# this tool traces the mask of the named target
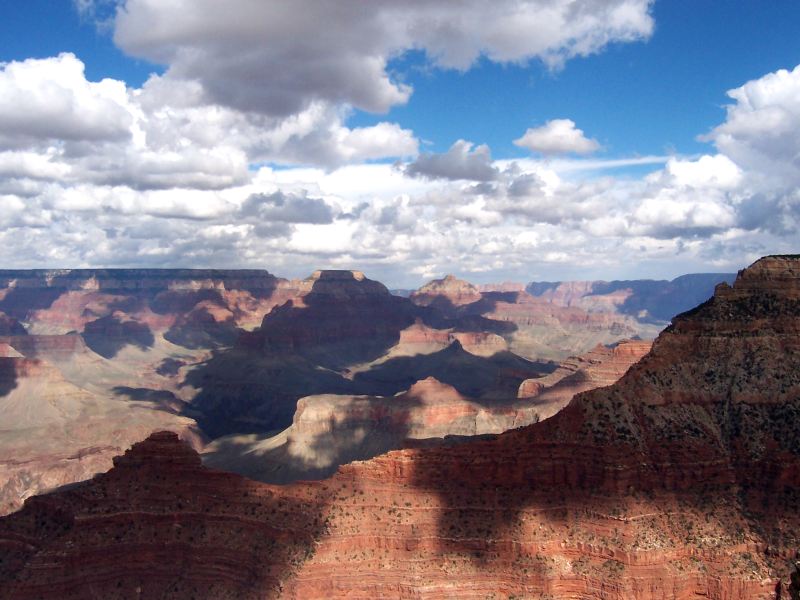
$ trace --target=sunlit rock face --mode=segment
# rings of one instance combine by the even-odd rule
[[[0,520],[0,598],[84,598],[90,593],[111,598],[136,590],[145,597],[334,598],[338,597],[453,598],[519,597],[585,599],[774,599],[778,588],[792,591],[800,516],[800,257],[767,257],[742,272],[732,287],[720,286],[712,300],[678,318],[657,340],[649,353],[612,386],[577,395],[566,408],[548,420],[485,440],[445,447],[401,450],[342,467],[330,480],[275,487],[203,468],[191,450],[173,435],[159,434],[133,449],[111,472],[72,489],[31,499],[20,512]]]
[[[458,279],[452,275],[447,275],[445,278],[431,281],[409,296],[416,305],[426,306],[437,303],[445,308],[452,308],[476,302],[482,298],[479,288],[466,281]]]

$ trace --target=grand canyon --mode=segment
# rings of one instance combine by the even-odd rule
[[[285,280],[262,271],[136,270],[1,271],[0,276],[0,364],[2,413],[0,507],[4,513],[20,507],[25,497],[108,470],[112,458],[156,429],[173,429],[210,463],[272,482],[330,475],[344,462],[430,439],[501,432],[551,415],[579,391],[612,383],[649,348],[647,342],[631,342],[629,338],[649,338],[667,323],[633,317],[623,306],[650,282],[631,282],[611,296],[586,292],[583,297],[601,309],[572,307],[570,302],[532,295],[524,291],[482,291],[467,282],[450,277],[427,284],[409,298],[393,295],[381,284],[352,271],[320,271],[303,280]],[[710,294],[714,284],[731,276],[707,275],[698,286]],[[675,284],[662,280],[658,299],[671,296]],[[602,345],[622,344],[614,351]]]
[[[263,272],[40,272],[3,274],[3,437],[4,506],[9,515],[0,519],[0,598],[316,598],[357,597],[435,598],[771,599],[797,597],[800,523],[800,336],[800,256],[770,256],[731,276],[690,277],[714,292],[708,300],[673,317],[653,343],[640,339],[661,328],[672,297],[686,299],[685,282],[555,283],[480,288],[452,277],[434,281],[405,298],[356,271],[321,271],[302,281],[281,280]],[[547,357],[535,352],[540,331],[549,331]]]
[[[0,600],[800,600],[800,2],[674,2],[667,0],[25,0],[0,7]]]

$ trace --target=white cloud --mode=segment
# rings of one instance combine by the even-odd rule
[[[697,189],[708,188],[723,190],[734,190],[741,184],[743,176],[742,171],[731,159],[721,153],[713,156],[705,155],[696,160],[681,160],[673,158],[668,161],[664,170],[664,174],[671,182],[680,187],[689,187]]]
[[[265,223],[295,223],[328,224],[333,223],[334,209],[322,199],[309,197],[305,193],[297,194],[286,194],[280,191],[269,194],[254,194],[247,198],[240,208],[239,213],[243,218],[251,217]]]
[[[515,145],[546,155],[567,154],[571,153],[578,154],[589,154],[598,150],[601,146],[596,140],[587,138],[582,130],[577,128],[571,119],[555,119],[549,121],[543,126],[536,128],[529,128],[522,137],[514,141]]]
[[[769,185],[769,179],[781,186],[788,181],[800,184],[800,87],[800,64],[791,71],[782,69],[746,83],[740,87],[729,91],[728,96],[736,102],[727,107],[727,120],[701,139],[714,142],[719,151],[743,168],[763,176],[762,185]]]
[[[389,60],[410,50],[424,50],[431,62],[441,68],[468,69],[481,55],[498,62],[525,62],[537,58],[554,67],[571,58],[601,51],[609,42],[644,40],[652,33],[651,0],[606,0],[602,2],[563,0],[500,0],[489,3],[482,0],[375,0],[367,5],[357,0],[340,0],[335,3],[301,0],[290,3],[256,0],[175,0],[125,0],[116,18],[114,39],[126,52],[167,66],[168,79],[199,81],[211,102],[251,112],[283,117],[300,113],[313,103],[344,104],[379,113],[408,100],[412,90],[387,72]]]
[[[64,53],[54,58],[25,60],[20,62],[0,63],[0,146],[6,148],[48,140],[118,140],[129,136],[132,119],[129,110],[126,86],[123,82],[107,79],[95,83],[85,80],[83,63],[72,54]]]
[[[474,148],[472,143],[464,140],[457,140],[446,153],[438,154],[424,153],[405,167],[405,173],[413,177],[424,177],[434,179],[489,181],[496,179],[499,173],[498,169],[492,165],[490,150],[487,145],[480,145]]]

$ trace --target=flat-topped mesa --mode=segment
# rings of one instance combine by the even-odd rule
[[[481,300],[482,296],[478,288],[469,282],[459,279],[452,275],[448,275],[441,279],[432,280],[410,295],[411,301],[420,306],[427,306],[436,303],[449,301],[452,306],[461,306]]]
[[[391,296],[389,290],[380,282],[368,279],[362,271],[340,270],[317,270],[303,283],[312,284],[308,296],[333,297],[337,299],[359,298],[366,296]],[[307,302],[313,299],[307,297]]]
[[[328,269],[321,269],[313,272],[309,279],[314,281],[323,280],[333,280],[346,281],[353,280],[362,281],[366,279],[365,274],[361,271],[356,270]]]

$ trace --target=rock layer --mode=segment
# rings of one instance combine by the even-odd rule
[[[581,394],[551,419],[486,440],[449,447],[398,451],[343,467],[331,480],[276,488],[198,467],[198,459],[172,436],[160,435],[136,446],[110,473],[71,490],[30,499],[22,511],[0,520],[0,598],[134,597],[145,592],[149,597],[418,598],[514,597],[621,600],[764,600],[775,598],[778,587],[790,591],[800,524],[800,257],[768,257],[741,273],[733,287],[720,286],[712,300],[678,318],[658,339],[650,353],[613,386]]]
[[[408,391],[390,397],[341,395],[329,394],[305,397],[299,400],[292,425],[275,436],[236,435],[219,438],[206,448],[203,459],[206,464],[212,467],[235,472],[260,481],[278,483],[325,478],[333,474],[340,465],[357,460],[364,460],[394,449],[452,443],[474,436],[497,433],[538,421],[540,407],[530,402],[498,402],[482,403],[464,396],[451,386],[429,377],[414,384]]]

